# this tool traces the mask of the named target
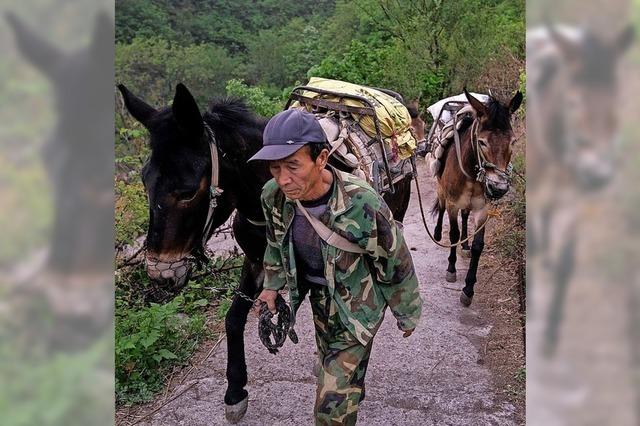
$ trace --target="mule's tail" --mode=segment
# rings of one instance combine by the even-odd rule
[[[437,197],[432,207],[430,212],[432,216],[432,217],[436,217],[439,213],[442,208],[440,205],[440,201]]]

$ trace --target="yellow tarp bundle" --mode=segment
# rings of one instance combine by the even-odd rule
[[[391,147],[397,146],[399,160],[410,157],[417,145],[416,141],[409,129],[411,120],[408,110],[404,105],[392,96],[375,89],[337,80],[316,77],[312,77],[306,85],[324,90],[365,97],[374,107],[384,142]],[[360,107],[369,106],[358,100],[348,99],[340,99],[339,96],[323,95],[309,91],[305,91],[301,94],[306,97],[323,99],[344,104],[350,106]],[[362,129],[371,137],[376,137],[375,123],[371,116],[361,116],[357,114],[352,114],[355,120],[360,122]],[[298,106],[297,102],[292,106]]]

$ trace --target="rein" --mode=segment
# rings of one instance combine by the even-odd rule
[[[417,166],[415,162],[415,156],[413,156],[411,161],[414,173],[414,178],[416,186],[416,190],[418,195],[418,202],[420,209],[422,221],[424,227],[428,235],[433,242],[437,245],[444,248],[451,248],[459,246],[467,242],[473,238],[479,232],[483,229],[488,221],[488,216],[486,221],[471,234],[465,239],[456,243],[452,244],[445,244],[441,243],[435,239],[428,227],[424,211],[419,183],[418,180]]]

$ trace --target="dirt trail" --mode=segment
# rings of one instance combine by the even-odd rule
[[[422,323],[410,339],[403,339],[389,310],[375,341],[367,376],[367,396],[360,409],[358,425],[518,425],[516,408],[502,397],[501,391],[494,388],[491,375],[481,355],[492,326],[491,320],[474,305],[465,309],[458,300],[469,259],[458,256],[458,282],[451,284],[444,281],[448,251],[433,244],[423,231],[415,188],[405,222],[405,235],[412,252],[425,305]],[[241,425],[313,425],[312,410],[315,393],[315,377],[312,373],[315,346],[309,303],[305,302],[300,310],[296,328],[301,341],[297,346],[288,341],[277,356],[271,355],[259,342],[255,317],[251,315],[245,333],[249,379],[248,389],[250,396],[249,408]],[[226,340],[217,349],[201,367],[198,376],[173,389],[166,399],[178,396],[140,424],[167,425],[226,425],[222,402],[225,388]],[[426,176],[426,164],[420,160],[418,166],[421,173],[421,187],[426,207],[434,198],[433,179]],[[483,283],[479,283],[476,299],[481,298]],[[431,230],[434,225],[429,217]]]

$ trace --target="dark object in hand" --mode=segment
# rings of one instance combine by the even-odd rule
[[[272,320],[274,314],[269,311],[266,303],[262,302],[260,307],[258,331],[260,340],[270,353],[275,354],[279,351],[277,350],[284,344],[287,334],[293,343],[298,344],[298,339],[297,335],[291,325],[292,315],[289,307],[282,296],[278,295],[276,299],[276,310],[278,317],[277,324],[274,324]],[[273,342],[271,337],[273,334]]]

